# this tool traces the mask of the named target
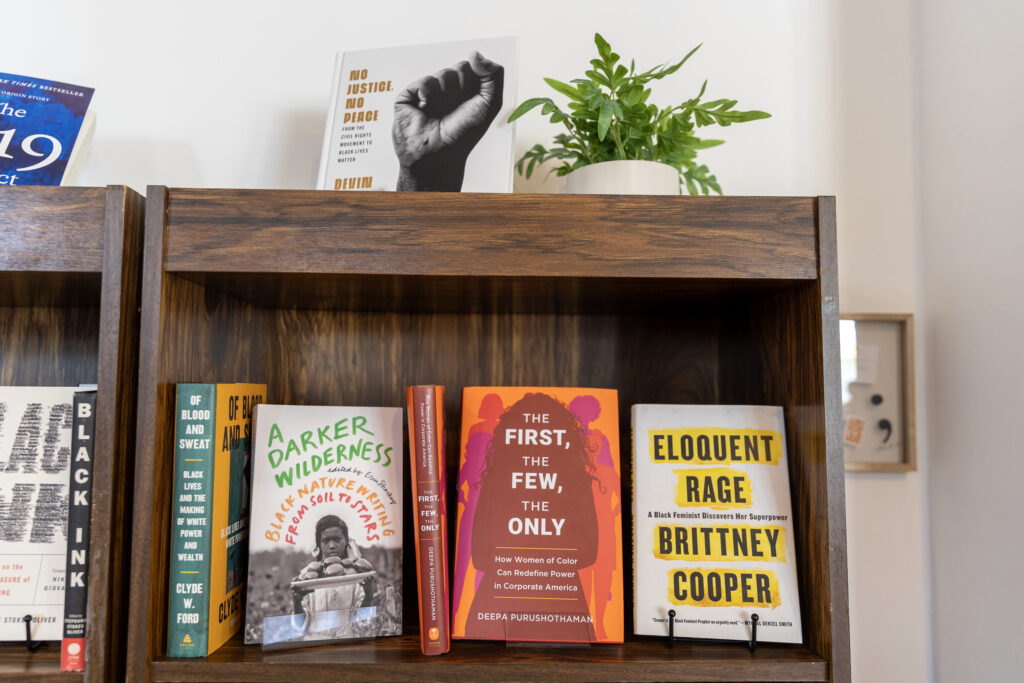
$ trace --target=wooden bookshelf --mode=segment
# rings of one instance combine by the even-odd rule
[[[345,674],[359,679],[757,680],[846,681],[850,678],[836,282],[834,202],[832,198],[719,198],[203,190],[150,187],[147,199],[140,356],[139,410],[127,674],[130,681],[329,680]],[[739,644],[679,643],[673,648],[655,639],[628,636],[623,645],[560,648],[456,640],[449,656],[426,658],[418,653],[414,581],[405,580],[405,637],[273,652],[233,641],[207,658],[166,658],[167,605],[174,384],[185,381],[266,381],[270,402],[305,404],[404,405],[404,387],[416,383],[445,384],[450,500],[458,460],[459,390],[468,385],[606,386],[619,389],[622,444],[629,444],[628,406],[634,403],[744,403],[785,406],[804,634],[803,646],[763,645],[752,653]],[[632,579],[626,571],[627,633],[631,630]],[[624,486],[624,529],[631,529],[629,485]],[[628,448],[622,457],[625,482],[630,476]],[[415,572],[409,543],[405,568]]]
[[[60,674],[60,642],[51,642],[32,654],[21,644],[4,643],[0,651],[0,675],[30,680],[116,680],[123,675],[128,573],[127,551],[131,489],[123,483],[132,479],[132,451],[134,447],[142,241],[143,198],[129,189],[115,186],[104,188],[40,187],[2,188],[0,195],[0,385],[72,385],[95,382],[98,386],[90,539],[86,665],[85,674]]]

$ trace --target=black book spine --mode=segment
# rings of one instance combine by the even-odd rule
[[[82,391],[75,394],[73,410],[72,457],[70,472],[67,557],[65,579],[64,621],[61,663],[61,671],[84,671],[87,604],[89,538],[91,513],[91,497],[94,452],[96,391]]]

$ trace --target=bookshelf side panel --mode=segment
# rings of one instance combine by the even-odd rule
[[[124,634],[129,600],[124,587],[129,583],[130,521],[136,424],[136,392],[138,377],[139,325],[139,303],[141,279],[143,199],[129,188],[111,186],[107,191],[102,284],[101,288],[97,382],[96,454],[93,477],[89,587],[89,606],[86,643],[89,674],[95,678],[119,678],[124,676],[125,644]]]
[[[751,317],[764,371],[762,379],[766,402],[786,407],[787,442],[791,451],[790,474],[798,552],[805,643],[830,663],[831,680],[849,681],[850,672],[844,481],[839,373],[838,327],[834,216],[834,199],[821,197],[819,209],[821,279],[769,296]]]

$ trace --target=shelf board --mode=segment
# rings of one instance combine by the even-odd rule
[[[500,277],[744,279],[816,279],[819,273],[814,198],[592,196],[444,193],[341,192],[174,189],[166,194],[165,271],[174,272],[294,273]]]
[[[106,205],[106,188],[49,187],[28,187],[24,188],[5,188],[0,193],[0,245],[0,271],[83,272],[100,273],[103,268],[103,233]]]
[[[0,678],[15,678],[34,682],[55,681],[66,683],[84,680],[84,673],[61,673],[60,668],[60,642],[55,641],[47,643],[36,652],[28,652],[22,643],[4,643],[0,648]]]
[[[827,661],[804,646],[766,644],[751,653],[744,644],[677,642],[674,648],[656,639],[635,640],[621,645],[568,646],[514,645],[484,641],[453,641],[451,652],[446,656],[426,657],[420,653],[418,636],[409,635],[350,643],[325,645],[297,650],[264,651],[257,646],[245,646],[236,638],[206,658],[186,659],[160,657],[151,662],[152,681],[278,681],[282,680],[333,681],[343,672],[346,677],[362,680],[528,679],[539,680],[640,680],[707,681],[711,680],[828,681]]]

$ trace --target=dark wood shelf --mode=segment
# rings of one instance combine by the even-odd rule
[[[832,198],[712,198],[202,190],[150,187],[147,200],[140,353],[139,410],[127,672],[130,680],[324,680],[347,674],[359,679],[715,680],[849,680],[849,658],[834,211]],[[423,383],[445,384],[450,501],[457,467],[460,388],[473,385],[591,386],[619,389],[621,443],[629,444],[628,406],[634,403],[733,403],[782,405],[785,409],[804,638],[802,646],[764,645],[751,655],[742,645],[680,643],[673,650],[656,641],[632,639],[624,645],[556,648],[459,641],[445,658],[420,657],[414,636],[291,651],[267,652],[233,643],[202,659],[170,659],[165,656],[175,382],[266,381],[269,402],[302,404],[403,405],[405,385]],[[406,634],[416,634],[416,598],[410,588],[404,597]],[[626,630],[631,628],[632,577],[625,576]],[[624,530],[631,527],[629,486],[623,488]],[[628,448],[623,449],[623,479],[631,477]],[[630,535],[625,532],[624,564],[631,562]]]
[[[165,234],[165,272],[293,273],[503,277],[611,278],[818,279],[815,198],[659,198],[624,196],[413,193],[373,192],[325,193],[298,191],[175,189],[166,194],[166,223],[174,228]],[[241,252],[232,235],[245,240]]]
[[[39,683],[50,681],[65,683],[85,680],[85,673],[61,673],[60,668],[60,645],[55,641],[34,652],[28,652],[23,644],[7,643],[0,645],[0,678],[13,678]]]
[[[70,272],[99,274],[103,271],[104,253],[104,228],[108,210],[118,208],[107,204],[107,188],[55,187],[5,187],[0,193],[0,204],[3,210],[2,232],[4,240],[4,248],[0,253],[0,270],[11,272]],[[117,197],[109,197],[112,202],[118,202]]]
[[[616,681],[682,681],[737,680],[828,681],[828,662],[803,646],[766,645],[751,653],[745,645],[677,642],[674,648],[653,639],[617,645],[573,646],[542,646],[535,644],[510,644],[481,641],[453,641],[450,654],[428,658],[420,653],[418,636],[406,636],[266,653],[257,646],[244,646],[236,639],[203,660],[159,658],[152,663],[153,681],[279,681],[285,678],[306,681],[335,681],[343,669],[345,677],[358,680],[519,680],[542,677],[547,680]]]
[[[32,680],[116,680],[123,674],[126,609],[128,522],[131,492],[123,483],[132,479],[132,447],[134,443],[138,347],[138,310],[140,293],[143,199],[126,187],[103,188],[24,187],[0,189],[0,363],[0,385],[73,385],[92,382],[98,385],[91,519],[86,656],[87,668],[85,674],[60,674],[60,642],[52,642],[33,654],[13,644],[0,648],[0,675]]]

